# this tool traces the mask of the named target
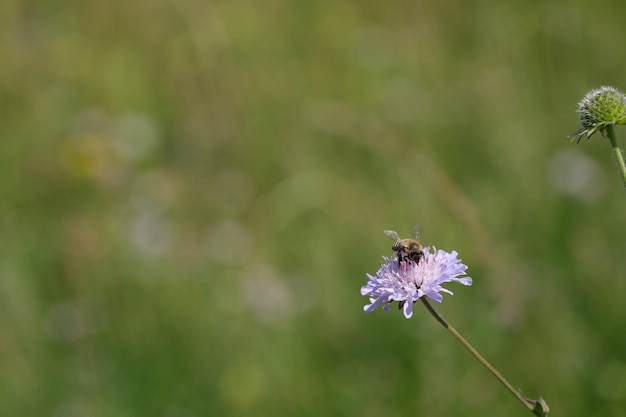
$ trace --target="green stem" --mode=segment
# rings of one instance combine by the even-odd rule
[[[621,174],[621,177],[625,187],[626,187],[626,165],[625,165],[621,149],[618,144],[614,131],[613,125],[607,125],[606,129],[609,139],[611,143],[612,149],[618,164],[619,169]]]
[[[534,400],[529,399],[522,395],[520,391],[515,389],[493,366],[487,362],[457,330],[445,321],[442,316],[437,313],[425,297],[421,297],[421,300],[430,313],[434,316],[437,321],[441,324],[459,340],[464,347],[480,362],[525,406],[529,410],[539,417],[543,417],[547,416],[549,412],[549,408],[546,402],[541,398]]]

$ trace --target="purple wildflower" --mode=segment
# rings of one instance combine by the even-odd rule
[[[446,282],[455,281],[467,286],[472,284],[472,279],[468,277],[458,277],[465,274],[467,267],[457,257],[458,253],[454,251],[450,253],[434,248],[426,247],[423,251],[423,257],[417,264],[410,260],[399,260],[397,256],[392,258],[384,257],[380,268],[375,276],[368,274],[369,282],[361,288],[361,294],[369,297],[371,303],[364,306],[364,311],[369,313],[381,306],[386,311],[390,311],[390,303],[397,300],[403,309],[404,314],[407,319],[413,315],[413,305],[419,298],[426,296],[439,304],[443,298],[441,292],[454,293],[440,286]]]

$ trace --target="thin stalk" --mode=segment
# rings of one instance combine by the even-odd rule
[[[511,393],[515,397],[529,410],[539,417],[543,417],[547,416],[549,412],[549,408],[546,402],[541,398],[538,400],[531,400],[522,395],[520,391],[515,389],[490,363],[486,361],[458,331],[448,323],[443,318],[430,304],[425,297],[420,297],[421,300],[430,313],[434,316],[436,320],[446,328],[468,351],[492,373]]]
[[[606,130],[609,139],[611,143],[612,150],[615,156],[621,175],[621,177],[626,189],[626,167],[622,153],[621,149],[618,144],[614,131],[613,125],[607,125]]]

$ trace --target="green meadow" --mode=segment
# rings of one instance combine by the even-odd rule
[[[626,90],[624,2],[527,2],[222,0],[47,1],[3,0],[0,13],[0,415],[26,417],[277,417],[532,416],[418,303],[409,321],[399,311],[364,313],[360,289],[392,250],[385,228],[408,238],[415,223],[423,226],[423,244],[458,253],[474,282],[469,288],[452,283],[437,310],[517,388],[530,398],[544,397],[555,416],[626,417],[626,196],[606,139],[599,135],[573,144],[567,136],[580,128],[575,107],[587,91],[607,84]],[[626,144],[626,128],[617,126],[617,138]]]

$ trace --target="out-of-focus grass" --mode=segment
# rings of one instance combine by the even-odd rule
[[[447,298],[439,310],[505,375],[531,397],[543,394],[558,415],[621,415],[626,404],[626,338],[621,334],[626,310],[624,197],[605,142],[600,136],[576,147],[565,136],[577,129],[575,104],[588,89],[608,83],[625,89],[623,54],[619,53],[624,7],[620,1],[600,9],[577,0],[566,5],[534,1],[489,3],[413,2],[161,1],[36,3],[14,0],[0,4],[0,108],[2,112],[0,198],[0,409],[5,416],[277,416],[523,415],[528,414],[423,310],[407,321],[399,313],[363,315],[359,290],[391,245],[381,231],[390,228],[406,235],[415,222],[424,225],[424,243],[459,252],[476,284]]]

